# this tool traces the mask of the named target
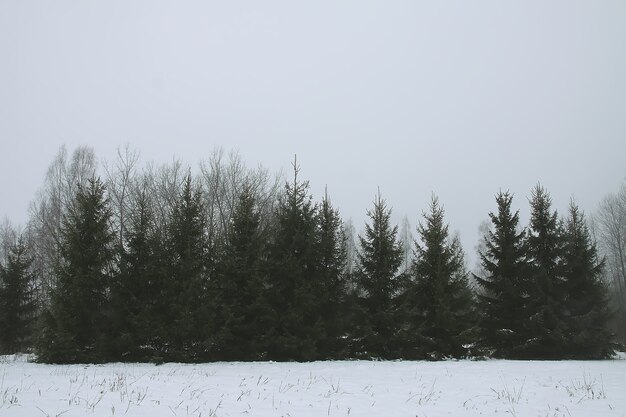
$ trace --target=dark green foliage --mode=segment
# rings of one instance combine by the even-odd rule
[[[524,324],[523,344],[519,347],[519,355],[524,358],[554,359],[563,357],[565,353],[566,335],[566,326],[563,309],[564,297],[563,275],[561,258],[562,250],[562,228],[558,221],[557,213],[551,211],[551,198],[543,187],[538,185],[532,190],[530,227],[527,244],[530,267],[526,284],[529,295],[526,314],[528,319]]]
[[[211,328],[209,318],[211,300],[208,296],[208,286],[209,274],[213,261],[211,257],[210,243],[205,234],[206,222],[201,190],[193,188],[191,176],[187,176],[180,196],[174,205],[166,245],[167,262],[164,291],[168,300],[164,314],[165,324],[168,331],[168,345],[164,353],[166,358],[174,359],[185,362],[206,359],[209,355],[208,340]]]
[[[69,208],[63,222],[60,247],[61,261],[57,268],[57,283],[51,295],[51,304],[49,310],[44,312],[43,319],[44,328],[39,339],[37,352],[39,360],[46,362],[71,363],[82,362],[100,362],[108,360],[111,356],[111,331],[110,326],[112,315],[109,296],[113,261],[112,243],[114,239],[109,227],[111,214],[105,194],[105,188],[99,179],[91,179],[86,188],[80,186],[74,202]]]
[[[397,227],[390,225],[391,211],[378,193],[356,250],[350,226],[346,228],[327,195],[318,206],[310,196],[308,183],[301,181],[295,160],[293,181],[287,182],[283,195],[265,194],[254,178],[233,178],[206,182],[207,194],[188,177],[160,178],[163,195],[154,195],[153,183],[146,181],[141,189],[133,189],[124,200],[124,216],[119,215],[120,237],[116,241],[110,229],[111,215],[104,185],[96,178],[79,188],[74,200],[65,207],[52,283],[41,279],[52,288],[44,297],[35,348],[39,361],[61,363],[122,361],[299,360],[362,358],[387,359],[429,359],[460,358],[479,354],[500,358],[543,359],[590,359],[611,357],[615,347],[607,327],[609,317],[607,289],[601,278],[603,266],[579,208],[572,204],[567,220],[559,222],[547,192],[538,185],[532,192],[530,227],[519,231],[519,213],[512,210],[512,195],[504,192],[496,196],[498,211],[490,214],[491,228],[485,235],[480,256],[483,276],[474,276],[479,288],[475,295],[470,285],[459,238],[450,236],[442,208],[435,196],[417,229],[418,237],[413,253],[407,220],[399,243]],[[19,241],[0,266],[0,352],[28,350],[35,311],[33,288],[38,285],[27,249]]]
[[[348,314],[346,307],[347,276],[346,265],[347,258],[346,241],[343,229],[343,223],[339,214],[338,210],[334,209],[327,194],[326,194],[318,210],[318,229],[317,252],[316,257],[318,261],[317,269],[318,273],[315,287],[316,291],[315,295],[321,315],[320,319],[325,333],[319,341],[320,356],[324,359],[344,358],[347,354],[346,334],[348,330],[346,318]]]
[[[523,344],[522,335],[522,324],[527,321],[525,305],[527,297],[524,279],[528,271],[525,252],[525,231],[518,231],[519,211],[513,213],[511,207],[513,195],[501,192],[496,197],[498,208],[497,214],[489,213],[492,227],[485,239],[485,252],[480,254],[481,263],[486,276],[482,277],[474,276],[480,288],[477,298],[480,315],[480,346],[491,356],[498,358],[514,357],[517,348]]]
[[[34,288],[35,282],[31,267],[32,260],[28,254],[27,248],[20,238],[15,244],[11,246],[4,267],[0,264],[0,354],[10,354],[29,350],[32,346],[33,327],[36,310],[34,295]]]
[[[474,341],[475,325],[475,315],[473,295],[469,286],[464,265],[464,256],[458,239],[450,239],[448,235],[448,225],[444,223],[444,210],[439,204],[437,198],[433,196],[430,211],[424,214],[424,223],[419,223],[418,232],[421,243],[416,245],[416,259],[413,265],[413,281],[404,297],[404,304],[409,322],[404,331],[407,341],[412,342],[410,333],[414,333],[416,339],[404,357],[419,357],[431,359],[440,359],[449,357],[460,358],[468,355],[468,346]]]
[[[566,330],[565,334],[566,342],[564,357],[579,359],[602,359],[611,357],[614,353],[615,346],[612,341],[612,336],[607,327],[610,316],[608,308],[608,291],[605,284],[601,279],[603,266],[603,262],[598,258],[596,246],[592,240],[585,222],[584,215],[573,202],[570,207],[563,235],[563,272],[565,297],[563,310],[565,317]]]
[[[294,182],[286,184],[285,193],[280,200],[277,211],[268,267],[268,299],[273,310],[273,326],[268,335],[268,358],[279,360],[313,360],[319,358],[318,343],[326,337],[321,316],[319,301],[315,298],[317,283],[318,265],[316,248],[317,222],[317,209],[308,193],[308,182],[301,182],[298,178],[299,168],[294,161]]]
[[[150,199],[146,191],[138,193],[129,214],[128,225],[124,235],[125,241],[124,247],[120,248],[119,272],[112,286],[112,300],[114,315],[115,342],[114,347],[115,355],[124,360],[151,360],[164,355],[167,333],[163,326],[165,319],[164,314],[170,301],[163,298],[165,258],[164,248],[154,223],[154,217],[150,204]]]
[[[397,316],[394,301],[398,288],[398,270],[402,261],[402,250],[397,240],[398,227],[390,225],[391,210],[387,208],[385,202],[378,193],[375,200],[373,209],[366,212],[372,223],[366,225],[365,236],[359,236],[361,250],[358,256],[358,268],[356,272],[356,277],[359,288],[359,310],[356,316],[351,350],[355,356],[369,358],[396,358],[400,356],[396,348]]]
[[[260,360],[265,358],[268,342],[266,337],[271,327],[271,309],[267,301],[264,284],[264,264],[266,256],[266,242],[265,233],[260,226],[260,215],[256,207],[256,199],[250,187],[245,185],[233,214],[231,223],[223,249],[220,254],[215,278],[212,283],[212,292],[219,304],[214,305],[214,332],[212,336],[212,358],[219,360]]]

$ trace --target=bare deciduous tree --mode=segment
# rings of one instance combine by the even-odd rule
[[[165,236],[173,208],[176,201],[180,194],[184,180],[190,168],[184,166],[180,160],[175,159],[171,163],[158,166],[150,163],[137,178],[133,183],[132,191],[135,199],[137,193],[144,191],[148,191],[152,205],[152,211],[155,217],[155,223],[158,233]]]
[[[478,242],[474,248],[477,255],[477,259],[474,267],[472,271],[474,273],[470,275],[470,281],[475,285],[475,281],[472,275],[474,274],[480,277],[486,277],[486,272],[483,266],[480,258],[481,254],[486,253],[487,249],[487,241],[490,231],[491,227],[491,223],[488,219],[484,219],[478,227],[478,231],[480,238]],[[480,286],[474,285],[474,287],[479,291],[481,290]]]
[[[17,241],[19,234],[7,217],[0,224],[0,262],[4,263],[8,256],[10,249]]]
[[[399,240],[402,250],[402,257],[403,259],[401,269],[403,273],[408,274],[414,257],[414,253],[415,239],[411,231],[411,226],[408,217],[405,215],[402,220],[400,227]]]
[[[352,275],[356,268],[357,264],[358,248],[357,249],[356,239],[357,233],[351,218],[344,222],[343,227],[343,232],[346,244],[346,272],[350,275]],[[353,287],[349,288],[353,290]]]
[[[232,151],[226,155],[223,149],[217,147],[207,160],[201,161],[200,166],[201,177],[203,185],[203,194],[206,200],[205,204],[209,228],[208,233],[211,240],[219,239],[229,230],[234,210],[244,186],[251,192],[258,204],[258,209],[264,222],[271,219],[275,202],[281,187],[281,182],[279,176],[272,176],[267,169],[260,166],[254,169],[247,168],[240,154],[236,151]],[[266,227],[267,223],[260,226]]]
[[[129,208],[129,203],[131,190],[133,183],[136,179],[136,170],[139,157],[139,152],[136,150],[131,150],[128,144],[124,149],[118,148],[116,161],[111,165],[104,163],[104,167],[107,177],[106,179],[107,189],[113,211],[113,216],[114,228],[117,232],[118,244],[122,247],[124,240],[125,222]]]
[[[605,257],[606,261],[605,275],[612,288],[613,298],[616,305],[617,322],[622,340],[626,343],[626,180],[619,189],[618,193],[607,196],[601,203],[598,211],[594,219],[593,229],[599,244],[601,251]]]

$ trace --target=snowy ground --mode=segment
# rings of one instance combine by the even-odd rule
[[[195,365],[167,364],[159,366],[148,364],[123,364],[56,366],[30,363],[23,357],[0,357],[0,416],[34,417],[39,416],[146,416],[155,417],[192,416],[197,417],[222,416],[405,416],[409,417],[458,416],[539,416],[543,417],[626,416],[626,357],[622,354],[617,360],[586,362],[569,361],[557,362],[476,361],[416,362],[365,362],[267,363],[219,363]]]

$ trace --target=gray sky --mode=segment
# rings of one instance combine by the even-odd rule
[[[378,188],[393,208],[397,221],[406,214],[414,226],[428,205],[432,190],[440,197],[452,229],[459,230],[468,253],[478,240],[477,226],[495,206],[493,195],[503,188],[516,192],[516,206],[527,214],[527,195],[539,180],[553,196],[555,208],[564,211],[572,194],[586,211],[593,211],[602,197],[616,190],[626,174],[626,1],[342,1],[58,1],[0,0],[0,217],[8,216],[14,223],[24,223],[28,206],[61,144],[94,146],[98,157],[112,160],[118,147],[127,144],[142,151],[142,161],[167,162],[175,156],[193,165],[217,146],[239,150],[247,162],[287,171],[296,153],[316,199],[320,198],[326,184],[334,204],[360,229]]]

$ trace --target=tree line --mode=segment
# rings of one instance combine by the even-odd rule
[[[450,233],[443,206],[434,195],[417,226],[417,235],[408,256],[396,225],[391,224],[391,210],[380,193],[375,196],[364,231],[356,236],[327,195],[319,202],[314,201],[294,159],[291,178],[283,183],[261,168],[248,169],[237,155],[216,151],[195,177],[179,163],[138,170],[136,152],[120,151],[116,165],[106,166],[107,180],[97,177],[94,154],[87,148],[78,148],[70,158],[63,148],[48,172],[42,193],[35,199],[26,233],[4,240],[0,277],[0,348],[5,352],[32,350],[41,362],[64,363],[120,361],[191,362],[226,360],[425,359],[484,357],[527,359],[596,359],[610,357],[617,346],[609,324],[613,316],[603,272],[607,270],[584,216],[573,202],[563,219],[552,208],[549,193],[538,184],[530,196],[531,219],[527,226],[519,225],[519,212],[513,209],[513,194],[498,192],[480,254],[481,274],[468,273],[459,239]]]

